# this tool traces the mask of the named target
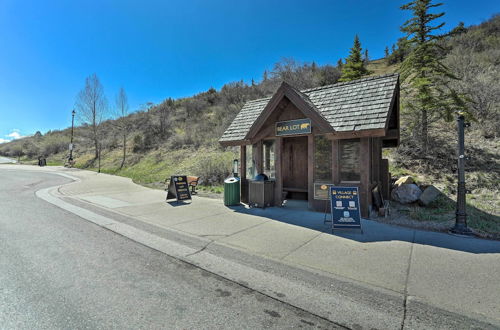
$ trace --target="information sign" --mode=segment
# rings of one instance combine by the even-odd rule
[[[361,228],[360,214],[359,193],[357,187],[345,187],[331,186],[330,191],[331,211],[332,217],[333,229],[338,228]]]
[[[191,200],[191,195],[189,189],[189,187],[186,176],[171,176],[166,200],[173,199],[177,199],[177,201]]]
[[[331,185],[333,184],[323,183],[314,183],[314,199],[317,200],[324,200],[328,201],[330,198],[329,194]]]
[[[307,134],[311,133],[311,119],[298,119],[296,120],[284,121],[276,123],[276,136],[296,135],[303,134]]]

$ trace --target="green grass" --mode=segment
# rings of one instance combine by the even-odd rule
[[[230,173],[233,159],[237,158],[237,154],[232,151],[225,151],[209,149],[195,150],[187,150],[175,150],[167,152],[159,150],[152,151],[146,154],[130,154],[127,159],[126,166],[122,169],[119,168],[121,161],[121,151],[117,150],[106,153],[101,161],[101,172],[130,178],[136,183],[150,186],[155,184],[157,185],[164,182],[168,178],[173,175],[185,175],[200,176],[206,187],[206,191],[217,192],[221,192],[222,190],[220,183],[222,179],[226,177]],[[96,171],[98,170],[95,163],[91,166],[87,166],[93,157],[90,155],[82,155],[77,158],[76,167]]]
[[[419,182],[425,184],[434,184],[444,194],[427,207],[413,206],[399,210],[402,213],[414,220],[425,222],[443,223],[455,219],[456,203],[456,197],[453,189],[456,185],[456,178],[450,174],[440,179],[433,178],[432,176],[416,173],[390,165],[390,172],[395,178],[404,175],[410,175],[416,178],[420,178]],[[467,205],[466,207],[468,226],[487,237],[500,238],[500,195],[498,191],[492,190],[487,186],[470,179],[469,186],[482,186],[483,188],[471,194],[467,194]]]
[[[222,185],[214,185],[210,186],[206,185],[201,185],[197,187],[197,190],[202,191],[200,192],[213,193],[222,194],[224,191],[224,186]]]

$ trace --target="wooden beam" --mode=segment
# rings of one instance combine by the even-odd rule
[[[275,154],[275,165],[276,169],[275,188],[275,201],[274,206],[281,206],[282,202],[283,183],[282,176],[282,163],[283,141],[283,137],[277,137],[275,141],[276,145]]]
[[[372,170],[371,175],[371,179],[372,183],[379,183],[380,181],[380,173],[381,151],[381,144],[382,139],[380,138],[372,138],[372,155],[371,164],[372,164],[371,168]]]
[[[255,137],[251,139],[251,143],[255,143],[258,141],[263,139],[263,138],[275,136],[275,126],[273,125],[269,125],[269,126],[260,131],[259,132]]]
[[[389,129],[384,137],[384,139],[399,139],[399,135],[400,135],[399,129]]]
[[[308,177],[308,205],[311,210],[313,208],[314,196],[314,188],[313,184],[314,178],[314,137],[312,134],[308,136],[308,157],[307,161],[308,165],[308,169],[307,173]]]
[[[279,104],[282,101],[284,94],[282,86],[280,87],[269,101],[259,116],[254,122],[250,128],[246,136],[246,139],[250,139],[257,134],[260,129],[264,124],[272,113],[273,111]]]
[[[323,132],[332,132],[333,129],[329,123],[311,102],[310,104],[303,99],[308,97],[304,94],[300,95],[299,93],[301,93],[285,82],[284,81],[272,97],[259,116],[252,125],[244,139],[254,139],[264,125],[268,120],[273,112],[278,109],[282,100],[287,98],[308,118],[310,118],[314,125],[318,127]]]
[[[247,146],[244,145],[240,146],[240,176],[241,180],[245,180],[246,178],[246,147]]]
[[[369,211],[371,204],[371,178],[370,174],[371,166],[371,150],[370,146],[371,139],[367,137],[361,139],[360,154],[360,172],[361,176],[360,181],[360,193],[361,213],[362,217],[367,218],[369,217]]]
[[[247,170],[246,163],[246,154],[247,148],[252,148],[252,146],[249,146],[243,145],[241,146],[240,147],[240,172],[241,170],[240,177],[240,194],[241,202],[246,203],[248,202],[248,183],[246,175],[246,168]]]
[[[219,141],[219,144],[224,147],[232,146],[236,146],[247,145],[251,144],[249,140],[235,140],[233,141]]]
[[[262,173],[263,173],[263,145],[262,140],[261,140],[256,143],[256,145],[254,159],[256,163],[256,175]]]
[[[332,143],[332,183],[337,185],[340,181],[340,175],[339,170],[340,166],[339,161],[339,140],[333,140]]]

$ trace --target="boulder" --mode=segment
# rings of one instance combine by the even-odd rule
[[[431,185],[424,189],[418,200],[420,205],[427,206],[435,200],[441,193],[437,188],[432,185]]]
[[[415,183],[414,179],[410,176],[404,176],[400,178],[395,182],[396,187],[397,186],[400,186],[404,184],[413,184]]]
[[[415,184],[401,184],[400,186],[396,186],[391,192],[391,196],[394,201],[404,204],[412,203],[417,201],[422,193],[419,187]]]

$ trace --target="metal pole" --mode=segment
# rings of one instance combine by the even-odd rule
[[[474,234],[467,226],[466,201],[465,176],[465,159],[464,134],[464,130],[465,126],[464,117],[462,114],[459,114],[457,119],[458,137],[458,186],[457,193],[456,216],[456,222],[454,227],[450,229],[450,233],[458,235],[464,235],[469,236]]]
[[[74,126],[74,122],[75,110],[72,110],[72,121],[71,136],[71,140],[70,145],[71,145],[70,149],[70,153],[69,160],[72,161],[73,159],[72,154],[73,156],[73,142]]]

